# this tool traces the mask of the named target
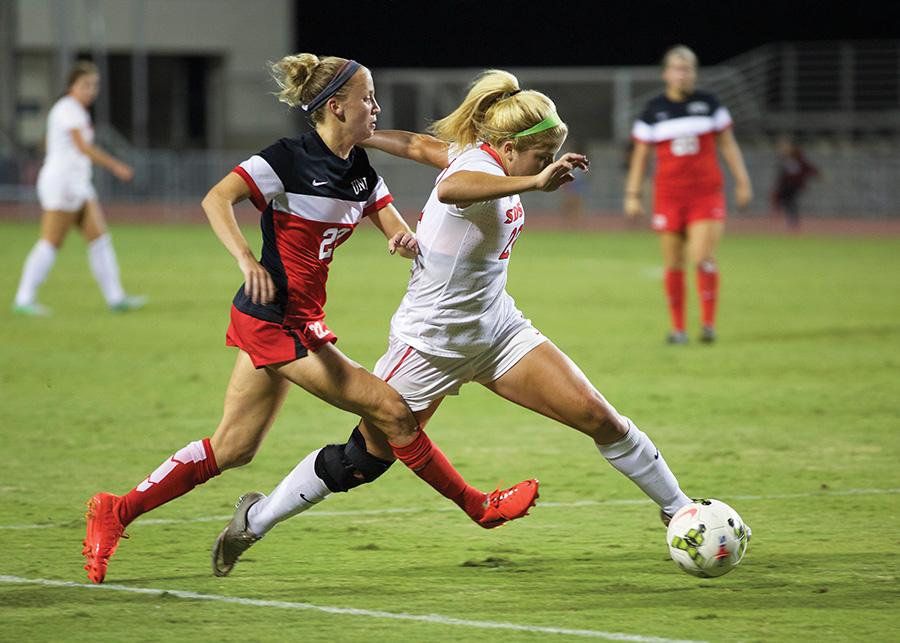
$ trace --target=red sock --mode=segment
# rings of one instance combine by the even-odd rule
[[[122,496],[117,508],[120,520],[123,525],[127,525],[140,515],[182,495],[220,473],[208,437],[200,441],[191,442],[164,462],[142,482],[128,493]]]
[[[477,519],[483,512],[484,493],[466,483],[441,451],[421,429],[414,440],[408,445],[400,447],[391,445],[394,454],[419,477],[424,480],[445,497],[453,501],[471,517]]]
[[[697,285],[701,307],[702,325],[707,326],[714,327],[715,323],[715,319],[719,277],[716,264],[710,261],[699,264],[697,271]]]
[[[684,270],[679,270],[667,269],[665,272],[665,286],[673,330],[681,332],[685,331],[684,295],[685,289]]]

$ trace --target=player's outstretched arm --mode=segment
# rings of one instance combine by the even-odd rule
[[[588,170],[588,160],[583,154],[567,153],[535,175],[515,176],[501,176],[483,172],[463,170],[450,175],[439,183],[437,189],[438,199],[443,203],[464,207],[472,203],[500,198],[529,191],[554,191],[563,185],[575,180],[571,173],[574,169]]]
[[[397,156],[442,169],[448,165],[448,144],[430,135],[400,130],[378,130],[361,144],[365,147],[372,148]]]
[[[229,173],[207,193],[201,204],[213,230],[221,242],[236,260],[245,277],[245,291],[254,303],[266,304],[275,297],[275,286],[268,272],[256,259],[237,223],[232,205],[250,197],[250,188],[241,177],[234,173]]]
[[[389,204],[369,217],[372,221],[382,232],[388,240],[388,250],[391,255],[396,253],[405,258],[414,258],[418,253],[418,245],[413,232],[392,204]]]

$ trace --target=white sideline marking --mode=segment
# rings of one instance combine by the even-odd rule
[[[754,495],[715,496],[723,500],[744,501],[794,499],[807,498],[826,498],[832,496],[843,496],[889,494],[900,494],[900,488],[864,488],[856,489],[780,494]],[[348,517],[449,511],[459,511],[455,506],[440,506],[420,508],[395,508],[330,511],[325,510],[305,512],[306,517]],[[568,502],[539,502],[537,508],[567,508],[612,505],[616,506],[627,505],[641,505],[653,503],[648,499],[613,499],[609,500],[587,500]],[[159,519],[145,518],[136,520],[134,524],[147,525],[164,525],[226,521],[232,519],[232,514],[172,519]],[[24,524],[16,525],[0,525],[0,530],[20,530],[83,526],[83,520],[55,523]]]
[[[640,643],[704,643],[700,641],[682,640],[611,632],[525,625],[511,623],[462,619],[433,614],[421,615],[349,608],[313,605],[308,603],[245,598],[211,594],[202,594],[188,591],[133,587],[122,585],[106,584],[97,585],[45,579],[32,579],[8,575],[0,575],[0,583],[19,584],[125,592],[161,597],[168,596],[189,600],[198,600],[236,604],[245,606],[266,607],[295,610],[308,610],[342,615],[361,616],[370,618],[420,622],[483,629],[506,630],[596,638],[618,641],[630,641]]]

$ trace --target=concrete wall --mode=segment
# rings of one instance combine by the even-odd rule
[[[38,106],[37,113],[27,112],[21,117],[19,136],[25,143],[33,143],[43,130],[46,112],[61,90],[59,49],[68,45],[72,52],[93,51],[100,45],[112,53],[132,53],[142,31],[148,54],[173,54],[215,56],[222,62],[219,70],[210,80],[210,117],[218,130],[211,135],[212,143],[220,147],[255,147],[294,130],[296,119],[268,93],[275,89],[266,72],[266,62],[278,59],[293,50],[292,3],[288,0],[269,0],[254,2],[234,0],[19,0],[17,7],[17,57],[20,62],[19,84],[20,100]]]

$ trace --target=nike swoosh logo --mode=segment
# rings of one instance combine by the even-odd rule
[[[313,180],[312,183],[312,185],[317,187],[328,183],[328,181],[321,181]]]
[[[656,455],[655,453],[654,459],[658,459],[659,457],[659,452],[657,449]]]
[[[698,509],[694,507],[689,507],[691,508],[686,509],[684,513],[685,515],[689,514],[692,518],[695,517],[698,512]]]

